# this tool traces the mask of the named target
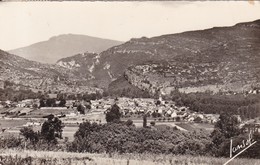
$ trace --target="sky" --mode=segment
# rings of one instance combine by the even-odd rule
[[[178,2],[174,1],[158,2],[151,1],[147,2],[78,2],[73,1],[67,2],[62,2],[4,2],[0,3],[0,49],[5,50],[9,50],[26,46],[42,41],[47,40],[51,37],[63,34],[80,34],[109,39],[124,41],[134,38],[159,36],[165,34],[171,34],[185,31],[205,29],[220,26],[231,26],[237,23],[252,21],[260,19],[260,1],[235,1],[231,2],[223,1],[212,1],[196,2],[182,1]]]

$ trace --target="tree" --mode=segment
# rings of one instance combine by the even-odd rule
[[[117,104],[114,104],[109,110],[108,108],[108,112],[106,114],[106,121],[109,122],[114,122],[119,121],[121,116],[120,109]]]
[[[133,125],[133,121],[130,119],[129,119],[124,123],[128,126],[132,126]]]
[[[43,123],[41,130],[41,134],[44,140],[46,140],[48,143],[53,142],[53,143],[57,143],[57,139],[55,138],[60,138],[61,140],[62,136],[62,131],[64,130],[62,130],[64,126],[61,121],[62,120],[60,120],[56,117],[53,116],[55,115],[51,115],[47,118],[49,119]]]
[[[239,128],[239,122],[237,117],[228,113],[222,113],[219,118],[219,120],[215,125],[214,131],[212,132],[210,136],[212,140],[212,143],[210,148],[212,152],[215,156],[228,156],[227,152],[229,149],[228,147],[230,142],[230,138],[238,136],[240,133],[241,132]]]
[[[26,140],[28,140],[28,139],[34,144],[38,142],[39,141],[39,137],[40,137],[38,133],[33,131],[34,130],[30,127],[25,127],[20,130],[20,134],[25,137]]]
[[[219,120],[215,125],[215,129],[219,129],[222,134],[223,134],[225,138],[230,138],[236,136],[240,134],[239,121],[237,117],[233,115],[232,115],[229,113],[222,113],[219,118]]]
[[[40,99],[40,107],[45,107],[46,105],[44,100],[42,99]]]
[[[47,99],[46,103],[46,107],[55,107],[56,105],[56,100],[54,99]]]
[[[102,94],[104,98],[105,97],[109,96],[109,92],[108,91],[104,91]]]
[[[37,109],[38,107],[38,105],[36,104],[34,104],[32,105],[33,109]]]
[[[147,126],[147,118],[146,114],[144,114],[143,119],[143,128],[146,128]]]
[[[258,132],[254,132],[253,135],[253,139],[258,142],[256,142],[256,143],[247,150],[245,150],[247,151],[240,156],[244,157],[248,157],[250,158],[259,159],[260,157],[260,149],[259,151],[260,145],[260,133]]]
[[[86,109],[91,110],[91,106],[92,105],[89,104],[85,105]]]
[[[155,121],[151,121],[150,124],[151,126],[155,126],[156,122],[155,124]]]
[[[80,103],[77,107],[78,112],[80,112],[80,114],[85,114],[85,107],[81,104]]]
[[[159,106],[161,103],[160,99],[159,101],[158,99],[155,104],[157,106]]]
[[[66,100],[65,99],[61,99],[59,105],[61,107],[65,107],[66,103]]]

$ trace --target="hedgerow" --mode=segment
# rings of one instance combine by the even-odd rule
[[[123,122],[113,123],[109,123],[101,125],[96,123],[85,122],[79,125],[79,129],[74,136],[75,140],[68,145],[68,151],[79,152],[102,153],[104,152],[109,153],[117,152],[120,153],[147,153],[184,154],[199,155],[208,153],[206,150],[211,141],[208,134],[202,131],[186,132],[182,132],[178,130],[170,128],[159,129],[143,128],[137,128],[131,124],[130,126]]]

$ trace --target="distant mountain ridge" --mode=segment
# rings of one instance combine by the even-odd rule
[[[100,64],[95,67],[94,73],[100,76],[96,78],[105,79],[109,82],[124,74],[130,83],[141,88],[155,88],[149,91],[154,91],[169,87],[176,88],[180,88],[213,86],[220,89],[231,90],[241,90],[260,85],[260,19],[252,22],[240,23],[230,27],[215,27],[210,29],[185,32],[177,34],[172,34],[149,38],[144,37],[137,39],[132,39],[124,44],[113,47],[101,53]],[[105,70],[103,68],[106,66],[111,66]],[[168,74],[166,77],[164,73]]]
[[[62,58],[68,57],[72,55],[80,53],[89,52],[99,53],[109,48],[117,45],[122,44],[122,42],[113,40],[97,38],[98,37],[93,37],[85,35],[71,34],[64,34],[59,36],[51,37],[49,40],[36,43],[29,46],[24,47],[8,51],[9,53],[17,55],[27,59],[39,62],[53,64]]]

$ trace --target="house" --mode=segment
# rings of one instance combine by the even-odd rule
[[[4,102],[8,105],[12,104],[11,103],[11,102],[12,101],[8,100]]]
[[[28,122],[22,126],[26,127],[39,126],[41,126],[41,123],[37,122]]]
[[[48,94],[48,97],[51,99],[57,99],[57,94]]]
[[[16,105],[16,107],[25,107],[26,105],[26,104],[22,102],[18,102]]]
[[[205,117],[207,121],[211,123],[215,123],[219,120],[219,116],[221,115],[218,114],[204,114]]]
[[[259,132],[260,127],[260,123],[247,123],[249,124],[244,124],[242,127],[243,132]]]
[[[171,117],[173,118],[177,117],[177,113],[176,112],[172,112]]]

